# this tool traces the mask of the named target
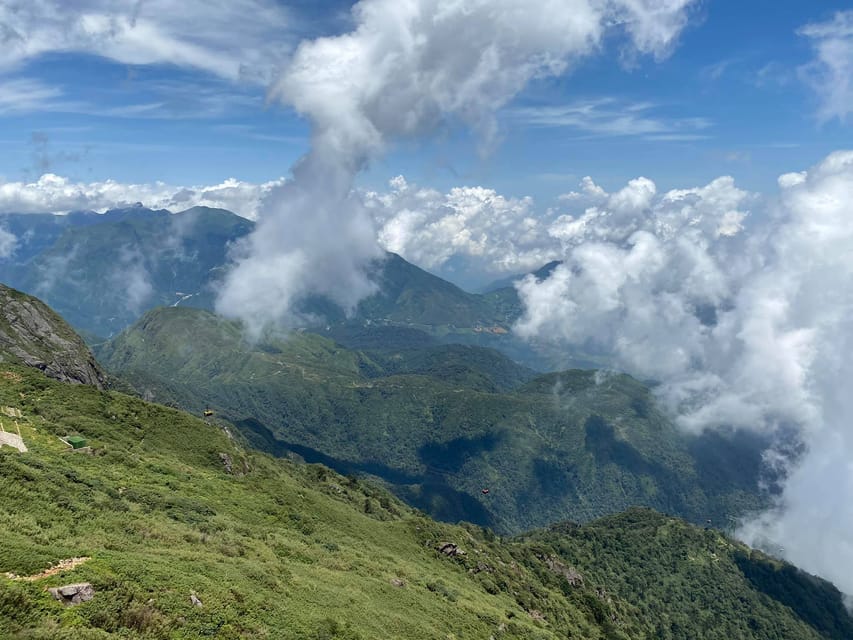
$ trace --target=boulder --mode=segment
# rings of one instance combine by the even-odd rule
[[[445,542],[438,545],[437,550],[441,553],[449,557],[457,557],[466,555],[465,551],[460,548],[457,544],[450,542]]]
[[[79,583],[53,588],[47,589],[55,599],[68,606],[76,605],[93,599],[95,592],[93,587],[90,583]]]

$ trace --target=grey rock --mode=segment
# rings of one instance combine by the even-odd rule
[[[438,551],[443,554],[449,557],[457,557],[466,555],[465,551],[459,548],[457,544],[450,542],[445,542],[438,545]]]
[[[71,606],[92,600],[95,593],[93,586],[89,583],[78,583],[49,589],[48,590],[54,598],[67,606]]]
[[[584,577],[573,567],[571,567],[562,562],[555,556],[552,555],[543,559],[550,571],[565,578],[570,585],[574,587],[579,587],[584,585]]]
[[[224,466],[227,473],[229,474],[233,474],[233,462],[231,457],[229,454],[220,452],[219,456]]]
[[[61,317],[39,300],[0,284],[0,354],[29,366],[42,370],[47,376],[64,382],[89,385],[102,389],[106,387],[106,378],[86,344]]]

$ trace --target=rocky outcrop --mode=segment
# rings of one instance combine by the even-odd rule
[[[47,589],[55,599],[66,605],[76,605],[91,600],[94,596],[95,592],[93,586],[89,583],[78,583],[55,588]]]
[[[466,555],[465,551],[460,548],[457,544],[450,542],[446,542],[438,545],[437,549],[440,553],[449,557],[460,557]]]
[[[11,359],[41,370],[48,376],[65,382],[90,385],[103,389],[106,383],[106,378],[86,344],[60,316],[39,300],[0,284],[0,360]]]
[[[555,556],[552,555],[544,558],[544,562],[550,571],[565,578],[568,583],[574,587],[582,587],[584,584],[584,577],[573,567],[571,567],[562,562]]]

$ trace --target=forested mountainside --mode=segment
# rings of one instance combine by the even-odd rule
[[[741,434],[685,436],[657,409],[650,389],[628,376],[582,371],[538,375],[490,349],[459,346],[351,350],[318,335],[304,332],[247,343],[238,325],[201,310],[176,308],[151,311],[136,325],[97,351],[108,370],[130,382],[143,396],[200,413],[208,407],[227,420],[255,447],[280,455],[296,453],[310,461],[324,463],[344,473],[363,473],[381,478],[399,496],[442,520],[468,520],[509,534],[564,518],[585,521],[636,505],[648,506],[698,522],[726,526],[738,515],[761,506],[766,498],[759,490],[764,442]]]

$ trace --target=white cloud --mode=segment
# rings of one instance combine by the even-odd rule
[[[144,184],[127,184],[111,180],[86,183],[76,182],[54,174],[44,174],[38,180],[31,182],[0,182],[0,212],[33,213],[43,212],[64,213],[75,210],[90,210],[102,212],[108,209],[132,205],[139,202],[150,208],[163,208],[177,211],[199,205],[227,209],[250,219],[256,218],[262,201],[273,189],[284,183],[284,178],[257,185],[229,178],[218,185],[186,187],[170,185],[161,182]]]
[[[595,344],[619,366],[641,376],[659,379],[658,396],[688,430],[733,426],[784,436],[792,427],[806,448],[802,459],[784,459],[790,472],[777,508],[744,525],[741,533],[749,542],[784,547],[786,557],[805,569],[833,580],[843,590],[853,593],[853,545],[850,541],[853,513],[848,506],[853,500],[853,398],[848,389],[853,367],[849,354],[853,348],[853,204],[853,152],[837,152],[807,172],[781,176],[779,197],[760,199],[737,188],[731,178],[722,177],[701,188],[676,190],[648,199],[651,187],[634,185],[621,213],[614,209],[615,200],[589,188],[598,202],[576,218],[557,219],[551,230],[565,245],[565,262],[544,283],[528,278],[517,287],[527,310],[517,327],[519,334],[574,344]],[[747,212],[757,209],[764,213],[748,225]]]
[[[12,69],[24,61],[49,52],[77,52],[98,55],[126,64],[171,64],[203,70],[228,79],[267,84],[288,52],[290,19],[286,8],[272,0],[185,0],[179,3],[162,0],[12,0],[0,4],[0,69]]]
[[[578,101],[568,104],[517,108],[510,112],[511,116],[529,125],[545,127],[567,127],[592,136],[610,137],[619,136],[635,136],[650,140],[675,142],[705,139],[709,137],[705,132],[713,125],[709,119],[701,117],[669,117],[654,114],[661,106],[647,103],[629,103],[610,98]]]
[[[798,33],[810,39],[815,51],[815,59],[809,64],[799,69],[801,78],[815,90],[821,103],[818,115],[823,122],[835,118],[844,121],[853,110],[853,10],[838,11],[832,19],[825,22],[808,24],[801,28]]]
[[[7,259],[13,255],[17,247],[17,239],[15,235],[0,227],[0,259]]]
[[[0,115],[31,112],[36,111],[52,111],[65,110],[74,106],[69,102],[61,100],[63,93],[59,88],[47,85],[38,80],[29,78],[17,78],[0,81]]]
[[[439,271],[454,257],[463,256],[469,259],[467,269],[481,273],[517,272],[537,268],[552,258],[557,248],[548,238],[545,220],[534,214],[532,198],[507,198],[490,189],[479,187],[457,187],[445,193],[408,184],[401,175],[391,181],[391,192],[366,194],[366,201],[379,230],[379,242],[386,250],[394,252],[422,267]]]
[[[348,34],[302,42],[270,93],[312,121],[313,148],[294,169],[294,179],[268,200],[259,219],[259,227],[245,245],[217,303],[218,311],[242,318],[256,331],[264,324],[286,321],[293,300],[311,293],[323,293],[348,308],[375,289],[365,273],[370,261],[381,255],[370,215],[352,189],[354,176],[392,140],[425,134],[444,121],[457,121],[477,129],[487,143],[495,136],[495,112],[515,96],[531,79],[562,74],[571,64],[597,51],[608,28],[617,25],[627,34],[632,50],[661,57],[671,48],[683,26],[689,0],[608,0],[593,3],[586,0],[544,0],[533,12],[524,0],[362,0],[353,7],[354,29]],[[406,223],[399,220],[397,235]]]

